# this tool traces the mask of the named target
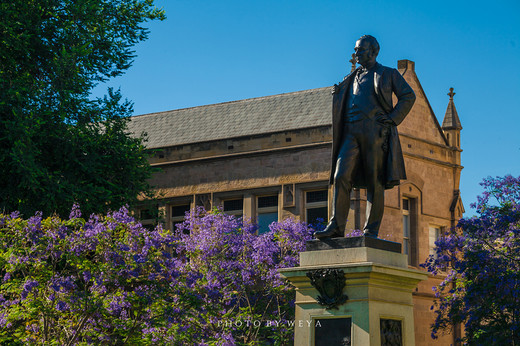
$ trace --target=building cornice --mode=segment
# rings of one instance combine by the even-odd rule
[[[265,155],[277,152],[286,151],[294,151],[312,148],[326,147],[331,146],[332,142],[330,140],[325,142],[311,143],[307,144],[288,146],[277,148],[266,149],[246,151],[234,153],[202,157],[180,160],[171,161],[156,163],[151,164],[152,167],[155,167],[171,165],[191,163],[195,162],[216,160],[233,158],[245,156]]]
[[[403,133],[399,133],[400,138],[401,136],[407,138],[412,139],[416,141],[423,142],[423,143],[439,147],[444,149],[461,152],[464,150],[460,149],[459,149],[455,147],[444,145],[446,144],[441,144],[428,140],[421,138],[416,137],[408,134]]]
[[[287,146],[277,148],[254,150],[225,154],[194,158],[162,162],[152,163],[151,166],[156,167],[190,163],[197,162],[202,162],[225,159],[242,157],[246,156],[265,155],[278,152],[289,151],[297,151],[312,148],[327,147],[332,145],[332,141],[326,141],[322,142]],[[463,169],[463,166],[415,154],[404,152],[402,155],[417,159],[448,167]],[[449,147],[428,141],[415,138],[411,136],[401,134],[399,135],[447,149],[454,149]]]
[[[420,155],[403,152],[403,156],[421,160],[443,166],[447,166],[452,168],[456,168],[463,169],[464,167],[460,165],[456,164],[426,157]]]

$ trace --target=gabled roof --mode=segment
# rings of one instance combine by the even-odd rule
[[[147,148],[156,148],[246,136],[307,128],[311,127],[331,125],[331,118],[332,96],[330,87],[320,88],[276,95],[235,101],[135,116],[131,117],[128,127],[133,134],[138,135],[144,132],[148,134]]]
[[[455,89],[451,88],[450,87],[450,92],[447,94],[451,97],[450,98],[445,115],[443,122],[442,127],[444,130],[448,130],[452,129],[461,130],[462,128],[461,124],[456,108],[454,104],[453,97],[456,94],[452,91]]]

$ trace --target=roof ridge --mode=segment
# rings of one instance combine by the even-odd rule
[[[181,108],[170,110],[157,112],[134,115],[129,118],[132,118],[161,114],[187,110],[197,108],[202,108],[223,105],[237,103],[241,103],[266,99],[272,99],[280,97],[285,96],[302,93],[308,93],[332,87],[331,86],[327,86],[325,87],[315,88],[277,94],[257,97],[253,97],[244,99],[229,101],[222,102],[209,104],[196,106]]]

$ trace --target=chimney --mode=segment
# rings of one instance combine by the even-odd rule
[[[405,60],[398,60],[398,70],[408,70],[415,71],[415,62],[412,62],[414,61],[403,59]]]

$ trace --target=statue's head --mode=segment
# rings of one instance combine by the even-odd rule
[[[380,49],[379,43],[377,42],[376,38],[370,35],[363,35],[356,41],[355,50],[355,56],[358,63],[365,67],[373,65],[375,62]]]

